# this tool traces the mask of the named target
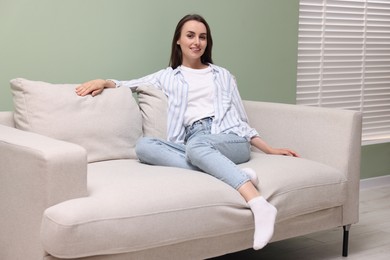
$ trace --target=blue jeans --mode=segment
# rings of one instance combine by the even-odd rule
[[[212,118],[206,118],[195,122],[193,125],[186,127],[186,131],[185,144],[179,144],[159,139],[146,137],[140,138],[136,146],[136,152],[140,161],[147,164],[165,166],[169,166],[202,171],[211,175],[237,189],[250,180],[248,176],[240,170],[237,164],[247,162],[250,158],[250,145],[246,139],[235,134],[211,134],[211,128]]]

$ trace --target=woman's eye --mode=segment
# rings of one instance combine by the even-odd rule
[[[193,38],[195,36],[192,34],[188,34],[187,37],[189,38]]]

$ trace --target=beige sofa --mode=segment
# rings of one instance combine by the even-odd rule
[[[129,89],[111,89],[96,97],[77,97],[72,84],[52,84],[21,79],[11,80],[15,110],[0,113],[0,259],[8,260],[43,259],[203,259],[251,248],[253,235],[253,218],[247,204],[236,190],[206,174],[183,169],[145,165],[138,162],[134,152],[135,141],[142,135],[165,137],[166,98],[151,86],[143,86],[138,89],[138,104]],[[272,146],[294,148],[303,158],[266,155],[258,151],[253,151],[251,160],[239,167],[251,167],[256,170],[260,181],[260,189],[264,196],[279,209],[272,242],[336,227],[346,227],[358,221],[358,206],[361,135],[361,116],[358,112],[249,101],[244,104],[251,123]],[[343,255],[347,254],[348,239],[346,235]],[[348,227],[343,233],[348,236]]]

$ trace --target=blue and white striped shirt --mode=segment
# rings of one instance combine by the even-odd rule
[[[216,65],[210,64],[213,73],[214,85],[214,102],[215,116],[212,125],[211,134],[224,133],[233,133],[246,138],[249,142],[252,137],[259,135],[257,131],[249,126],[248,121],[237,86],[234,76],[227,70]],[[134,91],[138,86],[150,84],[163,91],[168,98],[167,139],[172,142],[183,143],[185,135],[184,116],[187,107],[188,85],[184,79],[180,66],[175,69],[170,67],[141,78],[128,81],[121,81],[113,80],[118,87],[129,87]]]

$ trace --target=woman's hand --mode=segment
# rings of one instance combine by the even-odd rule
[[[284,148],[270,148],[269,154],[280,155],[291,156],[296,157],[300,157],[296,152],[290,149]]]
[[[105,87],[106,88],[114,88],[115,86],[114,82],[107,80],[99,79],[95,79],[97,80],[92,80],[84,83],[77,87],[75,91],[77,95],[81,96],[85,96],[89,94],[93,96],[95,96],[102,93]]]
[[[257,136],[252,138],[250,143],[257,148],[264,152],[264,153],[278,155],[283,155],[287,156],[300,157],[296,152],[290,149],[282,148],[274,148],[270,146],[264,141],[259,137]]]

